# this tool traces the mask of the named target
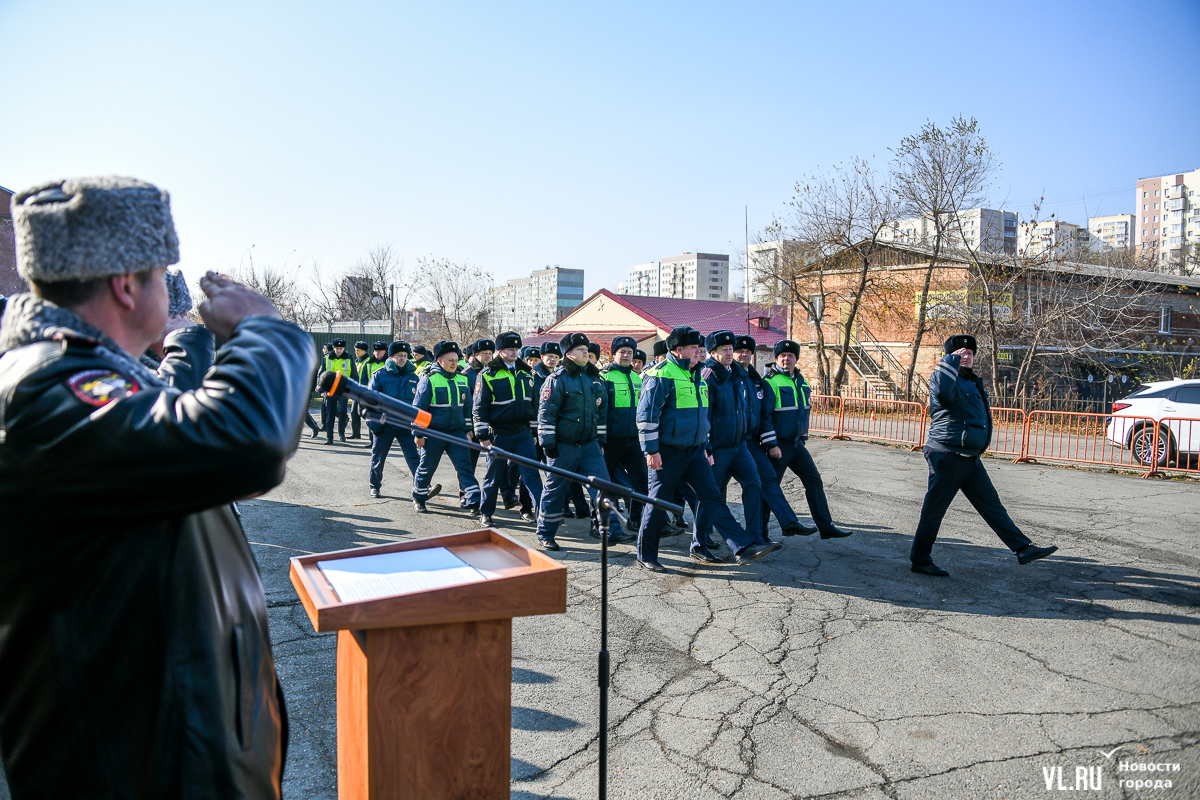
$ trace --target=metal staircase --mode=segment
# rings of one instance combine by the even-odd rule
[[[881,344],[865,325],[859,324],[854,325],[847,355],[847,363],[864,381],[870,394],[879,399],[903,399],[904,393],[903,385],[897,382],[903,380],[907,370],[895,357],[888,348]],[[914,396],[928,396],[928,382],[922,375],[914,374]]]

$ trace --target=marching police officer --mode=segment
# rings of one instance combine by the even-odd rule
[[[558,367],[563,355],[559,342],[544,342],[540,349],[541,353],[540,364],[533,369],[534,381],[534,397],[540,401],[543,384]],[[568,489],[569,495],[569,500],[564,509],[563,518],[588,518],[590,514],[581,485],[571,482]],[[545,461],[545,454],[539,441],[536,445],[539,460]],[[574,504],[574,514],[570,511]]]
[[[333,398],[325,397],[322,409],[322,416],[327,438],[325,444],[333,445],[333,430],[335,417],[338,424],[340,442],[346,442],[346,432],[348,400],[346,395]],[[338,338],[332,341],[332,352],[323,359],[321,371],[333,371],[355,380],[359,379],[355,361],[346,351],[346,339]]]
[[[459,368],[458,361],[462,349],[454,341],[439,341],[433,348],[434,366],[418,382],[413,404],[433,416],[429,427],[466,440],[472,400],[467,377]],[[457,473],[463,505],[474,514],[478,514],[480,498],[479,485],[473,473],[467,448],[436,439],[421,437],[414,434],[415,445],[421,449],[419,465],[414,478],[413,501],[416,512],[427,513],[426,501],[435,494],[428,488],[443,453],[449,456]]]
[[[419,382],[414,365],[409,361],[410,345],[403,341],[395,341],[386,349],[387,357],[381,367],[374,371],[369,383],[369,389],[409,404],[414,402],[416,388]],[[368,427],[374,434],[371,442],[370,493],[372,497],[380,497],[383,468],[393,442],[399,443],[411,475],[415,477],[420,463],[420,454],[410,429],[393,424],[382,425],[377,421],[368,420]],[[440,492],[440,485],[434,485],[427,496],[434,496]]]
[[[637,342],[630,336],[618,336],[611,342],[613,361],[600,372],[609,386],[606,442],[604,446],[605,463],[612,480],[617,481],[619,476],[625,477],[635,492],[647,494],[647,471],[638,440],[636,414],[642,386],[642,378],[631,368]],[[628,519],[631,526],[640,527],[643,504],[635,501],[630,507]]]
[[[928,487],[910,554],[913,572],[934,576],[945,576],[949,573],[932,562],[931,553],[942,519],[955,495],[960,490],[1002,541],[1017,554],[1019,564],[1024,565],[1054,553],[1057,546],[1037,547],[1015,525],[1002,504],[980,457],[991,441],[992,425],[990,407],[982,381],[972,371],[977,346],[974,336],[960,334],[949,338],[944,345],[945,354],[929,380],[931,422],[923,452],[929,467]]]
[[[660,363],[666,359],[668,352],[668,342],[664,340],[662,341],[656,341],[653,346],[654,363]]]
[[[747,532],[758,541],[765,541],[761,479],[756,465],[747,447],[747,437],[753,422],[757,422],[760,416],[757,410],[760,401],[744,369],[734,361],[735,334],[728,330],[712,332],[707,338],[707,349],[711,354],[700,374],[707,384],[709,403],[710,440],[712,451],[714,481],[724,496],[730,478],[737,480],[742,489],[742,500]],[[711,525],[702,507],[696,515],[692,548],[693,558],[708,563],[723,563],[722,559],[710,552],[708,535]]]
[[[533,403],[533,375],[527,364],[517,357],[522,338],[513,331],[500,333],[496,341],[497,354],[478,375],[473,405],[475,440],[485,446],[495,445],[500,448],[531,459],[537,458],[530,423],[536,424],[536,413]],[[498,496],[503,484],[502,477],[507,476],[510,488],[515,485],[511,472],[514,465],[503,459],[492,457],[489,453],[483,489],[480,522],[485,528],[491,526]],[[520,476],[531,495],[533,504],[540,504],[542,489],[541,477],[536,469],[522,465],[518,468]]]
[[[795,365],[800,353],[800,344],[791,340],[782,340],[774,346],[775,363],[768,367],[764,376],[767,389],[771,392],[772,420],[781,454],[773,465],[779,482],[789,467],[801,480],[812,516],[822,539],[849,537],[852,533],[836,527],[831,517],[820,474],[806,446],[811,408],[811,387]],[[785,528],[784,535],[790,535]]]
[[[359,373],[359,382],[365,386],[369,386],[370,381],[375,372],[383,367],[387,359],[388,345],[381,341],[375,341],[372,346],[372,353],[367,359],[356,362]],[[351,439],[361,438],[361,431],[360,427],[362,416],[358,403],[354,403],[351,415],[352,430]],[[368,426],[368,436],[373,438],[372,429]]]
[[[607,416],[607,388],[596,367],[589,362],[588,337],[581,333],[570,333],[560,343],[564,357],[560,365],[542,385],[538,416],[538,437],[550,464],[574,472],[608,478],[601,448],[606,438]],[[567,486],[573,482],[554,474],[548,474],[537,521],[538,544],[546,550],[559,550],[555,537],[562,520],[562,507],[568,493]],[[611,520],[610,543],[629,541],[633,538],[625,534],[614,516]],[[589,488],[595,505],[597,501],[595,490]]]
[[[769,389],[754,365],[756,343],[752,336],[741,335],[736,337],[734,353],[736,361],[745,371],[751,398],[747,439],[747,449],[754,461],[760,477],[765,507],[763,513],[763,536],[766,541],[770,513],[774,513],[785,536],[816,534],[817,528],[801,524],[782,491],[773,460],[782,458],[773,423],[773,391]]]
[[[428,348],[424,345],[419,343],[412,346],[413,352],[412,362],[419,375],[422,367],[432,361]]]
[[[541,353],[540,347],[533,345],[522,347],[520,357],[532,371],[540,361]]]
[[[649,496],[671,498],[678,486],[687,485],[695,492],[697,503],[726,541],[739,565],[754,560],[778,549],[779,544],[761,545],[736,522],[722,498],[714,480],[708,440],[709,428],[707,388],[692,363],[702,339],[699,331],[684,326],[673,329],[667,341],[669,357],[643,372],[643,388],[637,414],[639,437],[649,470]],[[666,514],[662,509],[655,508],[643,516],[638,538],[638,564],[648,570],[659,573],[668,571],[658,562],[658,546]]]
[[[369,383],[370,373],[369,365],[371,360],[366,341],[358,341],[355,345],[355,365],[358,375],[357,380],[365,386]],[[351,432],[350,439],[361,439],[361,411],[357,403],[350,403]]]

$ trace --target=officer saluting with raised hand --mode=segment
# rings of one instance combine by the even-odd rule
[[[820,474],[806,447],[811,409],[811,387],[796,366],[800,350],[799,344],[791,340],[782,340],[774,346],[775,363],[767,367],[764,377],[767,387],[772,392],[774,429],[781,453],[774,466],[777,478],[780,482],[789,467],[801,480],[812,517],[823,539],[849,537],[852,533],[836,527],[831,517]],[[784,535],[792,535],[785,527]],[[805,534],[812,533],[809,529],[800,532]]]
[[[518,358],[518,350],[521,346],[521,337],[513,331],[500,333],[496,341],[497,354],[479,373],[474,394],[473,409],[475,438],[482,446],[489,447],[494,443],[499,448],[530,459],[536,458],[530,423],[536,420],[532,373],[527,364]],[[490,528],[504,474],[510,474],[510,463],[489,453],[480,512],[480,524]],[[541,503],[542,484],[538,469],[521,465],[518,470],[535,506]]]
[[[696,493],[698,506],[703,509],[734,554],[736,563],[746,563],[779,549],[779,544],[761,545],[736,522],[714,481],[708,440],[709,428],[707,388],[692,363],[702,339],[699,332],[684,326],[673,329],[667,340],[668,356],[664,361],[644,371],[642,392],[637,413],[639,437],[649,470],[649,496],[671,498],[679,485],[686,484]],[[656,508],[643,515],[638,540],[638,564],[651,572],[668,572],[658,561],[658,546],[665,517],[664,510]]]
[[[932,562],[931,551],[943,518],[953,498],[960,490],[998,536],[1018,557],[1019,564],[1024,565],[1054,553],[1057,546],[1037,547],[1019,530],[1004,508],[980,458],[989,445],[992,434],[991,413],[983,383],[973,372],[973,360],[977,347],[975,337],[968,335],[955,335],[944,343],[944,356],[930,378],[930,426],[923,452],[929,467],[928,486],[910,555],[913,572],[946,577],[949,573]]]
[[[588,361],[588,337],[581,333],[571,333],[562,339],[563,362],[542,385],[538,416],[538,435],[549,464],[570,471],[609,479],[601,448],[605,441],[607,420],[607,388],[597,369]],[[562,507],[572,482],[555,474],[548,474],[538,516],[537,533],[539,546],[547,550],[559,550],[555,537],[562,520]],[[616,543],[631,540],[613,516],[610,526],[610,542]],[[589,488],[589,492],[596,503],[596,491]]]
[[[343,396],[333,398],[325,397],[322,404],[323,418],[326,434],[326,444],[333,444],[333,430],[335,417],[338,422],[340,441],[346,442],[345,432],[347,420],[348,397]],[[337,338],[332,341],[333,351],[322,360],[321,371],[332,371],[355,380],[359,379],[355,360],[346,352],[346,340],[341,338]]]

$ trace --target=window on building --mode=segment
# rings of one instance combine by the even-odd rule
[[[1168,334],[1171,332],[1171,309],[1168,307],[1160,307],[1160,320],[1159,333]]]
[[[1160,196],[1160,192],[1159,190],[1155,190],[1154,195],[1155,197],[1159,197]]]
[[[1148,216],[1144,216],[1143,218],[1143,222],[1146,223],[1150,222],[1149,221],[1149,217]]]
[[[1148,204],[1143,204],[1143,211],[1148,210]]]
[[[1143,191],[1142,195],[1144,199],[1145,198],[1148,196],[1148,192],[1144,191]]]

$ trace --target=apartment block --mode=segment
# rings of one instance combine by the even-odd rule
[[[1200,213],[1197,209],[1196,191],[1200,189],[1200,169],[1185,173],[1137,179],[1135,193],[1136,222],[1135,227],[1135,246],[1141,255],[1165,261],[1174,261],[1180,257],[1184,245],[1197,243],[1200,239]]]
[[[1133,250],[1135,241],[1134,231],[1137,223],[1137,216],[1123,214],[1089,218],[1088,226],[1093,244],[1116,250]]]
[[[947,215],[943,218],[947,236],[943,245],[951,249],[966,248],[981,252],[1015,254],[1017,246],[1018,215],[1014,212],[983,208],[972,208],[958,213],[956,218]],[[919,217],[900,220],[885,228],[881,235],[884,240],[917,245],[933,246],[936,235],[936,228],[932,217]]]
[[[627,280],[618,284],[618,292],[625,295],[707,300],[729,300],[729,255],[691,252],[632,267]],[[654,277],[653,265],[657,265],[657,278]]]
[[[652,297],[659,297],[659,277],[661,266],[658,260],[630,267],[628,280],[617,284],[617,294]]]
[[[1040,222],[1022,223],[1019,227],[1017,241],[1017,252],[1024,257],[1047,256],[1053,258],[1069,258],[1092,248],[1091,236],[1088,228],[1056,220],[1048,220]]]
[[[780,239],[748,245],[747,260],[745,298],[748,303],[766,303],[775,304],[784,302],[785,291],[783,284],[779,279],[782,262],[788,251],[796,243],[790,240]]]
[[[489,326],[494,333],[510,330],[525,334],[550,326],[583,301],[584,270],[548,267],[532,272],[531,277],[509,280],[504,286],[492,287],[489,300]]]

